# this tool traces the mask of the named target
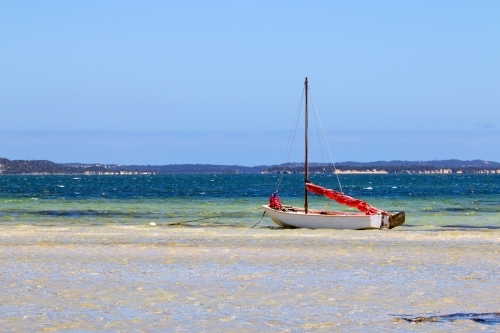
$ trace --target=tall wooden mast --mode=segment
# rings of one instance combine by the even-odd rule
[[[309,213],[308,212],[308,196],[307,183],[309,182],[309,178],[308,153],[308,80],[306,76],[305,81],[305,180],[305,185],[304,183],[305,189],[304,206],[305,210],[305,214]]]

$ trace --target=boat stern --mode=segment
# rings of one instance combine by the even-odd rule
[[[405,213],[406,212],[402,211],[389,217],[389,224],[388,228],[391,229],[399,226],[405,223]]]

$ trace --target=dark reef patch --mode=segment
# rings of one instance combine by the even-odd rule
[[[469,320],[480,323],[485,324],[491,325],[500,324],[500,312],[491,312],[489,313],[458,313],[446,315],[432,316],[424,317],[426,316],[412,317],[398,317],[397,320],[400,321],[404,321],[412,323],[437,322],[452,322],[458,320]]]

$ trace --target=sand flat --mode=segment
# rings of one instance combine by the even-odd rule
[[[498,278],[500,271],[500,234],[497,230],[461,231],[354,231],[223,228],[143,227],[26,227],[0,228],[0,292],[1,300],[0,323],[10,331],[166,331],[185,332],[208,331],[365,331],[476,331],[495,327],[470,321],[412,324],[397,320],[403,316],[498,311]]]

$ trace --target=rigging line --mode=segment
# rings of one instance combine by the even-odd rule
[[[340,192],[343,193],[344,193],[340,181],[339,176],[337,172],[336,166],[334,161],[333,158],[325,132],[322,124],[321,119],[317,110],[311,93],[311,98],[313,106],[313,108],[319,120],[320,124],[328,150],[332,163],[337,180],[340,188]]]
[[[325,159],[324,157],[322,144],[321,142],[319,130],[320,130],[320,126],[318,126],[318,122],[320,122],[318,119],[318,113],[315,109],[314,112],[314,118],[316,125],[316,133],[318,137],[319,148],[320,148],[321,159],[324,165],[325,163]],[[312,100],[312,95],[310,87],[309,88],[309,93]]]
[[[318,137],[318,141],[321,155],[321,160],[323,164],[327,164],[324,157],[322,141],[320,137],[320,129],[319,122],[320,124],[319,114],[317,110],[313,106],[314,112],[314,118],[316,126],[316,132]],[[331,204],[332,200],[328,200],[322,210],[326,210],[329,206]],[[312,101],[312,93],[310,88],[309,86],[310,95]]]
[[[250,228],[253,228],[262,221],[263,218],[266,213],[266,211],[264,211],[259,221]]]
[[[304,94],[305,88],[303,88],[303,93],[302,91],[301,99],[299,105],[295,122],[295,127],[290,134],[289,139],[287,145],[288,156],[287,157],[287,152],[285,150],[286,161],[285,161],[283,170],[281,172],[280,178],[276,187],[275,192],[277,193],[279,189],[281,183],[289,161],[293,145],[297,131],[299,121],[302,107],[302,105],[304,98]],[[291,143],[290,142],[290,138],[291,140],[292,138]]]

